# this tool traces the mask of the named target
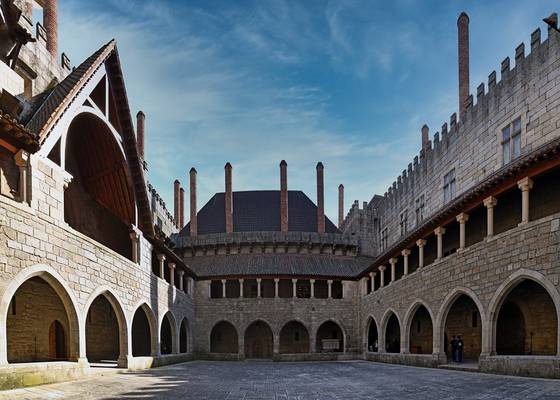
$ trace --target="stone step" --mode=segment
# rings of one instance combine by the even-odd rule
[[[443,369],[460,371],[467,372],[479,372],[479,367],[478,363],[452,363],[448,364],[445,364],[439,365],[439,368]]]

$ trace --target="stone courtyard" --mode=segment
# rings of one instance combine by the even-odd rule
[[[554,380],[513,377],[436,369],[431,369],[359,361],[337,362],[275,363],[269,361],[225,362],[212,362],[196,361],[134,373],[111,374],[78,381],[55,384],[26,389],[17,389],[0,394],[0,400],[43,399],[168,399],[255,400],[260,399],[285,400],[388,399],[538,399],[543,400],[560,399],[560,381]]]

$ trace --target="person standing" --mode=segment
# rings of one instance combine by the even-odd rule
[[[461,363],[463,359],[463,355],[464,343],[461,335],[459,335],[457,339],[457,362]]]
[[[452,360],[453,362],[457,362],[457,345],[458,341],[456,336],[454,335],[451,340],[450,342],[452,353]]]

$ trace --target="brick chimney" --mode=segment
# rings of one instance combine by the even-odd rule
[[[282,160],[280,164],[280,212],[281,232],[288,232],[288,199],[287,176],[287,164],[285,160]]]
[[[25,2],[24,15],[31,21],[32,21],[33,9],[33,2],[32,0],[28,0]]]
[[[422,145],[422,150],[426,151],[426,150],[432,146],[430,146],[429,133],[429,127],[425,124],[424,124],[421,129]]]
[[[43,8],[43,24],[47,32],[47,50],[56,58],[58,55],[58,24],[57,20],[58,16],[57,7],[57,0],[45,0]]]
[[[464,12],[462,12],[457,20],[458,32],[458,60],[459,82],[459,113],[461,119],[464,115],[467,107],[467,100],[469,96],[469,16]]]
[[[198,229],[197,228],[197,170],[193,167],[190,171],[190,236],[192,237],[197,236]]]
[[[338,227],[341,228],[344,222],[344,185],[340,184],[338,188]]]
[[[318,162],[316,167],[317,175],[317,233],[324,233],[325,231],[324,201],[324,168],[322,163]]]
[[[232,168],[231,163],[227,162],[224,168],[225,168],[225,213],[226,233],[233,233],[233,207],[232,184]]]
[[[179,226],[180,218],[179,212],[180,194],[180,183],[177,179],[174,182],[174,222],[177,227]]]
[[[141,111],[140,110],[137,114],[137,143],[138,153],[143,162],[144,159],[144,145],[145,123],[145,114]]]
[[[182,229],[184,226],[184,188],[182,187],[180,187],[180,194],[179,203],[180,201],[179,208],[179,229]]]

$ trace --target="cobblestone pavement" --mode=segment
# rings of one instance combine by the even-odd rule
[[[114,374],[75,381],[7,392],[0,392],[0,399],[18,400],[23,399],[180,399],[245,400],[268,399],[272,400],[405,399],[423,400],[428,399],[547,399],[560,399],[560,381],[499,376],[474,373],[409,367],[360,361],[343,362],[289,363],[257,362],[207,362],[197,361],[135,373]]]

